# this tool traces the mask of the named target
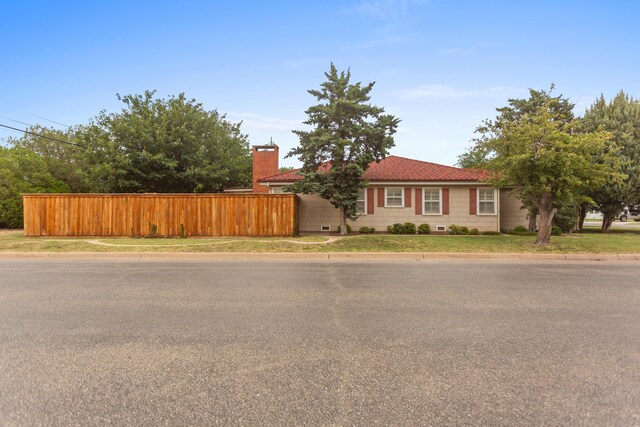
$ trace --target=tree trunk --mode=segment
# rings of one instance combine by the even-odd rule
[[[341,209],[340,216],[341,220],[340,227],[340,234],[343,235],[347,235],[348,232],[347,227],[347,216],[346,211],[345,209]]]
[[[578,231],[582,231],[586,217],[587,213],[587,206],[585,203],[581,203],[579,208],[579,212],[578,223],[577,225]]]
[[[550,242],[551,232],[552,230],[553,218],[557,211],[557,209],[548,204],[548,205],[540,208],[539,210],[540,220],[538,224],[538,228],[537,237],[535,243],[536,246],[546,245]]]
[[[533,232],[536,230],[537,209],[536,209],[532,207],[532,208],[529,209],[528,218],[529,218],[528,231]]]
[[[601,230],[602,233],[608,233],[616,215],[615,213],[607,212],[603,212],[603,220]]]

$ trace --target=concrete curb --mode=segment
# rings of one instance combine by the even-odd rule
[[[239,261],[262,260],[520,260],[587,261],[640,261],[640,254],[541,254],[519,253],[433,253],[411,252],[341,252],[319,253],[200,253],[175,252],[0,252],[0,259],[79,259],[102,260],[116,259],[171,260],[216,260]]]

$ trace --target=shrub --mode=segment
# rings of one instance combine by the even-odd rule
[[[401,234],[402,224],[398,223],[394,223],[396,224],[390,225],[387,228],[387,232],[391,234]]]
[[[553,225],[560,227],[563,232],[570,232],[576,228],[577,222],[577,215],[575,206],[571,205],[564,205],[558,209],[557,213],[553,216]]]
[[[403,234],[416,234],[416,226],[415,224],[410,222],[407,222],[403,224]]]
[[[562,228],[558,226],[553,226],[552,228],[551,235],[554,236],[560,236],[562,233]]]
[[[416,232],[416,228],[415,224],[411,223],[406,223],[402,224],[400,223],[396,223],[387,227],[387,232],[391,234],[415,234]]]
[[[480,234],[478,229],[477,228],[473,228],[469,230],[469,235],[478,235]]]
[[[529,231],[527,227],[521,225],[517,225],[519,226],[514,227],[511,231],[515,232],[520,233],[528,232]]]
[[[347,233],[351,233],[352,231],[352,227],[348,224],[346,225]],[[337,232],[340,233],[341,233],[341,226],[338,226],[337,228]]]
[[[469,233],[469,228],[465,226],[461,226],[460,229],[461,234],[468,235]]]
[[[421,224],[418,228],[417,230],[418,234],[429,234],[431,230],[429,224]]]
[[[364,226],[359,229],[359,233],[366,234],[371,234],[375,232],[375,228],[371,227]]]
[[[506,233],[510,235],[525,236],[532,236],[536,235],[536,232],[533,232],[529,231],[527,227],[520,225],[519,225],[510,230],[507,230]]]
[[[449,226],[449,233],[452,235],[465,235],[469,234],[469,230],[468,227],[464,226],[458,226],[454,224],[453,224]]]
[[[483,234],[481,235],[485,235],[494,236],[500,235],[500,232],[496,231],[485,231],[481,233]]]

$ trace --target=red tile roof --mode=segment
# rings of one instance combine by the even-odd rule
[[[373,162],[365,173],[364,178],[369,181],[375,182],[376,181],[484,181],[490,175],[487,171],[476,169],[467,169],[448,166],[396,156],[388,156],[379,163]],[[294,182],[302,179],[298,169],[259,179],[258,182]]]

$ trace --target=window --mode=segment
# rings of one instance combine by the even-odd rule
[[[396,207],[400,208],[404,207],[404,195],[403,188],[385,188],[385,207]]]
[[[366,215],[367,213],[367,198],[366,189],[361,189],[358,196],[357,205],[357,211],[359,215]]]
[[[271,192],[271,194],[284,194],[283,187],[278,186],[280,187],[272,187],[270,188]]]
[[[496,202],[495,193],[494,189],[478,189],[478,215],[492,215],[496,213]]]
[[[423,215],[442,215],[441,204],[441,189],[437,188],[424,188],[423,191]]]

